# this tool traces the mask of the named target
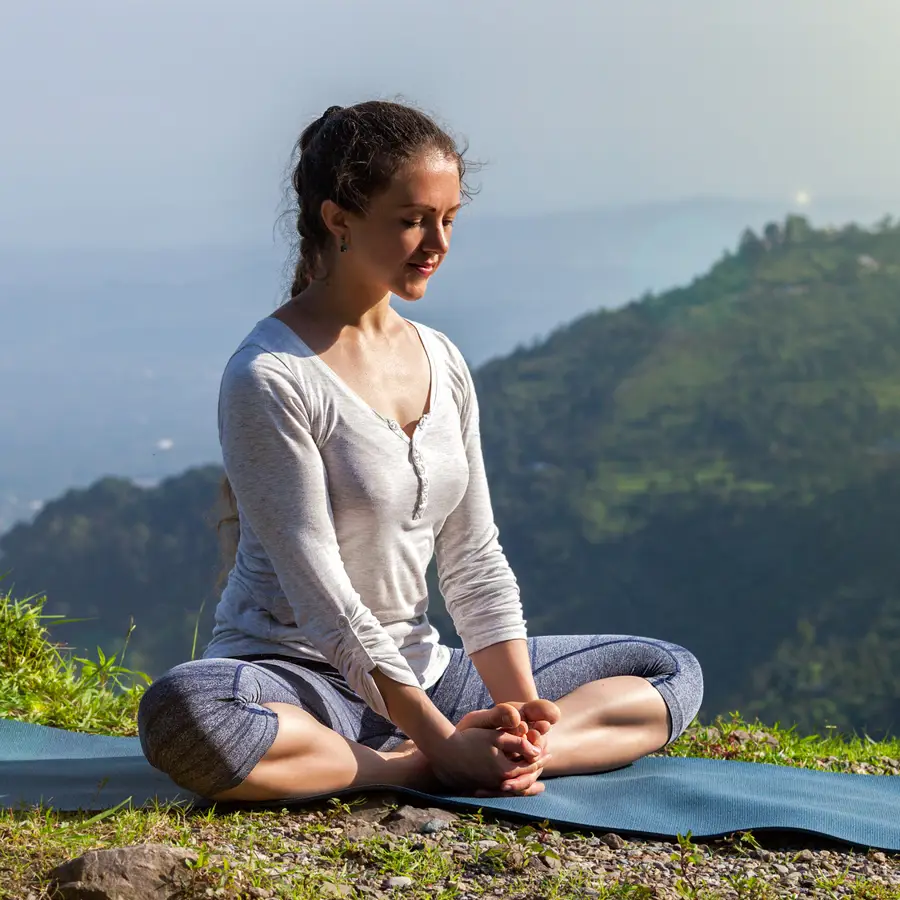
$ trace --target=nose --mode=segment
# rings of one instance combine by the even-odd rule
[[[442,255],[448,252],[450,240],[450,229],[441,222],[437,222],[434,226],[428,230],[423,241],[423,249],[429,252],[438,253]]]

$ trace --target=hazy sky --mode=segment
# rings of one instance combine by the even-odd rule
[[[291,145],[302,126],[329,105],[400,94],[435,112],[470,142],[472,155],[491,164],[480,176],[479,212],[512,213],[579,206],[605,206],[712,194],[746,198],[835,197],[900,198],[900,4],[895,0],[574,0],[449,0],[445,2],[248,0],[0,0],[0,245],[166,244],[270,240]]]

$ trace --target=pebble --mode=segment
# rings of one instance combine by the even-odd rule
[[[413,886],[413,879],[408,876],[393,876],[385,881],[385,887],[389,889],[404,889]]]
[[[625,845],[624,840],[618,835],[614,833],[607,833],[599,837],[599,841],[612,849],[622,849]]]

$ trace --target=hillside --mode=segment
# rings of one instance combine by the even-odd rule
[[[638,633],[678,641],[695,651],[707,671],[703,720],[732,709],[816,731],[829,724],[877,735],[900,731],[900,564],[892,545],[900,523],[900,231],[887,220],[875,229],[815,230],[796,216],[757,235],[749,232],[704,275],[687,286],[582,317],[545,340],[477,370],[485,454],[503,543],[519,578],[532,632]],[[197,609],[211,594],[217,563],[211,522],[218,471],[211,467],[187,473],[147,492],[111,479],[50,504],[34,521],[0,538],[0,569],[12,567],[16,593],[48,591],[48,611],[100,616],[100,623],[65,626],[67,638],[117,649],[134,614],[133,663],[154,672],[189,656]],[[200,630],[201,646],[209,627],[208,606]]]
[[[221,566],[215,534],[215,504],[222,472],[218,466],[197,468],[148,490],[121,479],[107,478],[84,490],[73,490],[47,505],[30,525],[18,525],[0,539],[0,573],[7,573],[1,585],[21,597],[46,593],[50,599],[45,612],[90,621],[53,625],[54,638],[93,653],[96,644],[108,652],[120,651],[133,618],[135,627],[128,649],[129,664],[155,674],[190,657],[197,615],[205,602],[198,643],[201,647],[211,626],[216,582]]]
[[[872,232],[850,226],[838,232],[813,231],[803,219],[792,218],[759,236],[746,232],[736,253],[728,254],[688,287],[645,298],[624,309],[586,316],[539,345],[488,365],[479,372],[486,460],[506,547],[515,562],[537,629],[647,633],[691,646],[707,669],[706,711],[762,704],[752,711],[819,729],[826,723],[881,731],[900,724],[900,668],[895,620],[900,614],[900,571],[891,536],[898,533],[900,438],[900,229],[886,222]]]

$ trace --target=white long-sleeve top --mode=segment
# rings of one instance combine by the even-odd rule
[[[236,559],[215,612],[215,627],[204,658],[272,653],[331,663],[375,712],[387,717],[386,705],[371,675],[376,667],[396,682],[428,688],[444,671],[451,655],[427,617],[426,567],[436,553],[440,590],[468,655],[500,641],[527,637],[518,587],[498,540],[481,453],[478,408],[472,377],[462,355],[444,334],[416,324],[432,370],[429,409],[410,439],[398,424],[374,411],[282,321],[267,316],[246,337],[226,365],[219,394],[219,432],[225,470],[236,495],[241,534]]]

